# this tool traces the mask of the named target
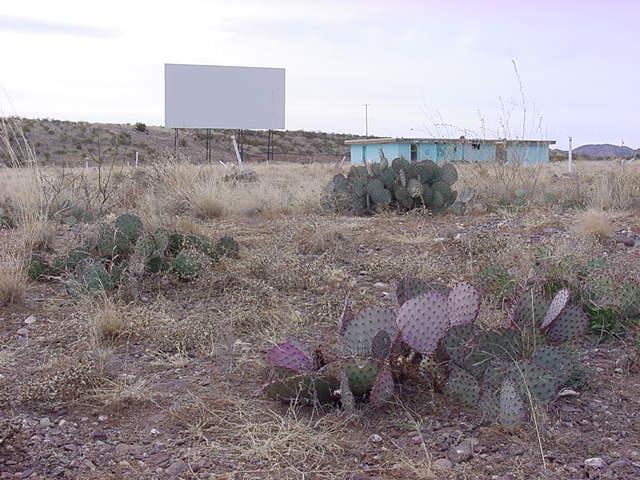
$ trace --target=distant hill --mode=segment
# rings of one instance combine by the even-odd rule
[[[82,166],[87,160],[91,165],[100,160],[109,163],[114,160],[133,163],[137,151],[141,164],[149,163],[165,156],[173,155],[175,146],[175,131],[169,128],[139,124],[112,124],[79,122],[44,119],[21,119],[22,128],[27,139],[34,148],[41,163],[47,165]],[[360,137],[358,135],[295,130],[273,131],[272,143],[275,161],[296,162],[336,162],[349,155],[349,150],[343,141]],[[206,130],[198,129],[180,130],[178,138],[178,155],[197,163],[206,162]],[[212,130],[210,141],[213,162],[236,162],[231,136],[239,133],[234,130]],[[268,135],[266,131],[246,130],[243,135],[243,156],[246,161],[266,161]],[[0,167],[5,159],[0,143]]]
[[[637,154],[640,154],[640,149],[636,150],[625,146],[618,146],[610,144],[587,144],[574,149],[574,154],[576,155],[595,158],[609,158],[613,157],[618,158],[630,158]]]

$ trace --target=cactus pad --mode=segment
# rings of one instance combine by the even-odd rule
[[[113,288],[113,283],[111,277],[102,264],[91,259],[85,259],[76,265],[74,276],[67,283],[67,287],[70,293],[77,295],[80,294],[93,294],[108,291]]]
[[[458,174],[456,169],[454,165],[450,163],[444,163],[440,168],[439,176],[439,180],[444,182],[450,186],[454,184],[458,179]]]
[[[569,299],[570,293],[568,289],[562,289],[556,294],[551,303],[540,325],[541,329],[547,328],[558,316],[568,303]]]
[[[362,396],[368,393],[372,389],[379,371],[378,364],[373,361],[366,361],[362,362],[355,360],[349,360],[344,365],[343,370],[349,381],[350,388],[353,394],[357,396]]]
[[[219,239],[214,248],[216,253],[216,257],[228,256],[226,257],[236,258],[238,257],[239,249],[239,245],[237,241],[231,236],[225,235]]]
[[[449,295],[450,289],[441,283],[435,282],[428,282],[418,278],[412,277],[403,277],[398,283],[396,289],[396,297],[399,304],[401,306],[409,299],[416,297],[428,291],[435,291],[447,296]]]
[[[532,355],[531,361],[555,376],[560,384],[566,384],[572,376],[576,368],[576,362],[568,352],[559,347],[545,345],[538,348]]]
[[[267,363],[273,367],[285,368],[293,371],[299,373],[309,372],[313,370],[313,362],[310,356],[297,346],[290,342],[284,342],[271,348],[267,355]]]
[[[532,329],[534,325],[537,327],[541,324],[551,303],[541,296],[530,291],[528,291],[521,296],[515,305],[510,315],[511,322],[520,329]]]
[[[451,326],[462,325],[472,323],[476,318],[478,314],[480,305],[480,296],[478,292],[474,287],[467,283],[460,283],[450,290],[448,297],[448,314]]]
[[[371,344],[371,356],[378,360],[382,360],[388,358],[390,353],[392,340],[388,332],[384,330],[380,330],[374,337]]]
[[[548,341],[555,344],[574,341],[584,335],[588,326],[589,318],[579,306],[575,305],[568,305],[562,311],[555,320],[548,328],[545,335]]]
[[[498,396],[492,392],[483,389],[478,402],[478,407],[484,416],[492,420],[494,420],[498,418],[500,410],[500,404]]]
[[[268,384],[263,387],[263,393],[270,398],[288,403],[294,401],[302,401],[308,404],[312,404],[317,402],[323,404],[334,402],[336,400],[334,393],[339,386],[339,382],[335,378],[327,376],[301,375],[295,376],[277,380]]]
[[[370,393],[370,401],[373,407],[378,407],[391,400],[393,397],[395,390],[394,382],[392,373],[390,369],[386,364],[380,370]]]
[[[558,377],[554,374],[549,372],[540,366],[532,362],[521,362],[511,368],[511,373],[507,378],[511,379],[515,384],[520,386],[521,392],[523,398],[528,398],[527,392],[530,392],[535,399],[543,405],[547,405],[554,400],[562,383]]]
[[[392,309],[379,306],[372,306],[362,310],[349,322],[343,325],[343,337],[346,345],[351,353],[368,356],[371,351],[371,345],[374,338],[380,330],[385,330],[393,339],[397,330],[395,322],[395,315]]]
[[[452,327],[448,329],[443,339],[443,346],[450,360],[462,368],[467,364],[467,360],[469,356],[476,347],[475,337],[481,330],[474,324],[465,324]]]
[[[470,374],[461,368],[453,367],[447,380],[444,387],[445,393],[456,400],[469,406],[473,406],[477,404],[480,397],[480,387],[477,380]]]
[[[124,214],[117,217],[115,224],[115,228],[118,235],[122,235],[128,242],[135,243],[140,236],[142,235],[144,230],[142,221],[138,216],[131,214]]]
[[[179,277],[184,280],[190,280],[196,277],[201,271],[203,264],[201,256],[196,252],[192,250],[182,250],[174,259],[172,267]]]
[[[401,307],[398,313],[397,320],[398,327],[402,333],[402,339],[412,348],[418,352],[424,354],[434,352],[440,340],[445,334],[449,326],[449,321],[447,313],[447,297],[435,291],[430,291],[406,301]]]
[[[502,384],[500,389],[498,421],[507,428],[515,428],[523,422],[526,416],[527,410],[516,385],[513,381],[506,379]]]

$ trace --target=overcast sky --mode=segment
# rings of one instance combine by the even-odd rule
[[[567,135],[573,135],[575,144],[609,143],[640,147],[640,3],[633,0],[519,1],[353,1],[184,0],[171,2],[145,1],[4,0],[0,4],[0,68],[1,106],[4,114],[105,122],[164,123],[163,63],[181,63],[285,67],[287,71],[287,129],[364,133],[364,102],[369,104],[369,133],[379,135],[418,136],[502,136],[521,137],[526,109],[525,137],[555,139],[565,148]],[[525,109],[513,61],[517,64],[525,98]]]

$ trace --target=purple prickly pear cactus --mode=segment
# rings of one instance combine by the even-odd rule
[[[267,363],[272,366],[289,369],[299,373],[310,372],[313,370],[313,362],[312,358],[291,342],[288,341],[274,346],[267,354]]]
[[[447,309],[448,302],[446,297],[439,292],[429,291],[404,303],[397,314],[397,325],[402,334],[402,340],[419,353],[426,354],[435,351],[439,341],[445,334],[450,324]]]
[[[480,305],[480,296],[477,290],[471,285],[467,283],[460,283],[450,290],[448,297],[448,313],[451,326],[463,325],[472,323],[476,318],[478,314]]]
[[[569,301],[570,293],[568,289],[562,289],[556,294],[543,319],[540,326],[541,329],[545,329],[558,317]]]
[[[386,364],[380,370],[370,393],[370,401],[373,407],[378,407],[388,401],[393,397],[395,390],[393,376],[390,369]]]

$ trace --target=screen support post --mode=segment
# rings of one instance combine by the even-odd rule
[[[206,160],[209,164],[211,161],[211,129],[207,129],[206,132]]]

